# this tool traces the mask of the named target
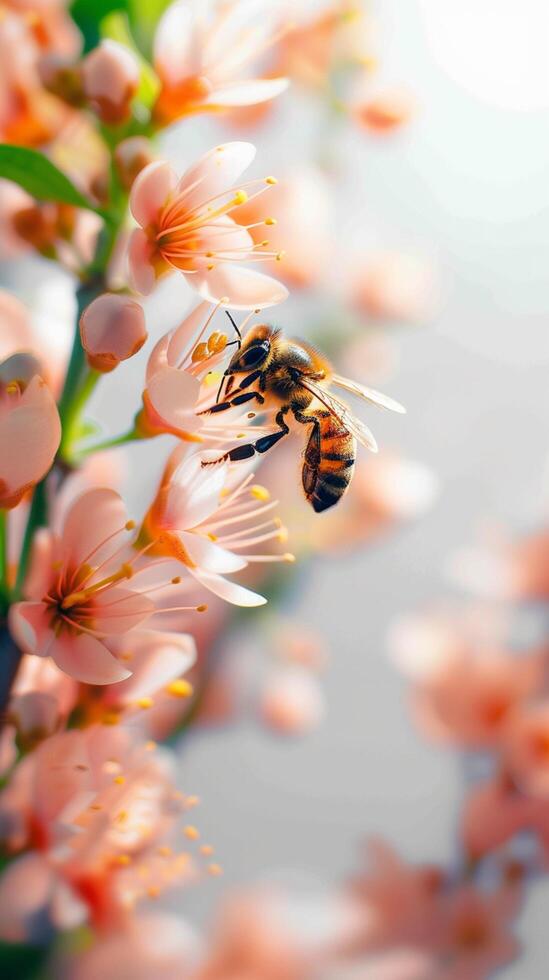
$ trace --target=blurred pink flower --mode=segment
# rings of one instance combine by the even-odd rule
[[[382,90],[374,94],[368,91],[369,85],[364,93],[355,95],[350,106],[350,110],[354,119],[367,130],[376,134],[384,134],[393,132],[409,122],[414,110],[413,100],[407,92],[396,90]],[[369,83],[369,75],[366,81]]]
[[[440,868],[433,866],[413,866],[404,861],[389,844],[378,838],[369,841],[367,847],[368,866],[351,881],[351,894],[362,913],[362,924],[352,944],[355,949],[362,950],[379,949],[385,947],[422,947],[429,944],[435,924],[435,919],[444,884],[444,874]]]
[[[435,944],[438,949],[440,960],[437,972],[432,976],[438,980],[483,980],[493,975],[493,971],[515,959],[520,951],[520,946],[510,930],[511,921],[515,918],[519,910],[520,894],[519,889],[504,884],[491,893],[484,893],[470,884],[464,884],[452,890],[443,903],[442,914],[436,926]]]
[[[373,319],[416,323],[430,316],[435,299],[435,284],[432,270],[425,261],[416,256],[395,252],[382,252],[365,257],[360,268],[355,274],[351,290],[351,301],[360,312]]]
[[[232,219],[231,211],[249,198],[244,188],[235,189],[235,183],[254,158],[256,149],[249,143],[234,142],[219,146],[208,152],[179,179],[167,163],[160,161],[148,165],[138,176],[131,190],[130,205],[134,217],[141,227],[133,231],[129,246],[130,271],[136,288],[143,293],[151,292],[158,277],[176,268],[187,277],[190,286],[207,299],[241,309],[253,309],[274,305],[287,298],[287,290],[274,279],[240,266],[240,262],[261,260],[271,253],[258,253],[249,233]],[[258,193],[268,188],[275,178],[250,182]]]
[[[391,646],[399,666],[412,677],[411,699],[414,715],[420,728],[430,737],[436,740],[473,748],[500,746],[508,724],[517,709],[536,692],[544,674],[545,664],[543,653],[537,652],[514,656],[499,649],[482,646],[476,647],[462,634],[457,621],[417,616],[404,618],[392,629]]]
[[[549,701],[541,700],[534,704],[522,706],[521,710],[516,712],[509,723],[504,744],[504,761],[508,770],[520,789],[526,792],[546,798],[549,798]]]
[[[256,60],[278,40],[273,7],[268,3],[258,4],[243,0],[233,0],[217,6],[210,0],[189,3],[179,0],[169,6],[158,23],[154,41],[154,67],[162,82],[162,88],[154,109],[155,119],[165,125],[187,114],[206,111],[216,111],[260,103],[272,99],[284,91],[288,83],[285,78],[249,78],[248,65]]]
[[[0,362],[13,354],[24,352],[30,352],[40,364],[39,372],[57,397],[60,392],[69,351],[70,337],[70,329],[60,317],[56,322],[56,334],[54,338],[46,337],[44,328],[34,324],[31,319],[31,313],[17,297],[0,288]]]
[[[466,800],[461,817],[461,838],[468,855],[475,861],[506,844],[516,835],[528,830],[537,834],[544,846],[545,852],[549,854],[549,800],[545,798],[533,797],[520,791],[509,777],[503,775],[474,787]]]
[[[275,667],[264,677],[259,694],[258,713],[264,724],[278,734],[295,736],[307,734],[318,726],[322,720],[325,709],[323,691],[317,676],[305,667],[293,665]]]
[[[37,364],[32,355],[16,354],[0,363],[0,507],[9,509],[17,505],[27,491],[42,479],[51,467],[60,442],[61,428],[58,411],[51,391],[37,373]]]
[[[83,90],[101,120],[108,125],[119,125],[129,118],[131,101],[137,91],[139,84],[140,70],[136,56],[125,46],[110,39],[105,39],[83,59],[81,66]]]
[[[189,456],[186,446],[175,449],[168,462],[154,501],[146,515],[139,536],[139,545],[148,546],[150,555],[160,555],[180,561],[200,584],[228,602],[244,606],[262,605],[266,600],[262,596],[227,579],[226,575],[246,568],[249,563],[294,560],[292,555],[256,552],[255,547],[266,542],[285,540],[285,533],[278,520],[270,515],[277,502],[270,501],[266,490],[251,483],[251,474],[232,486],[230,468],[225,462],[211,467],[201,465],[204,458],[195,453]]]
[[[11,941],[45,939],[35,931],[51,926],[61,930],[89,921],[101,930],[120,927],[140,899],[157,895],[165,888],[191,880],[194,864],[189,853],[171,848],[171,836],[185,807],[185,797],[175,789],[169,759],[152,745],[136,739],[135,733],[122,727],[92,726],[84,730],[70,730],[45,740],[18,765],[8,786],[0,795],[0,837],[14,852],[30,846],[32,850],[11,863],[8,871],[0,880],[0,936]]]
[[[269,204],[277,218],[266,218],[261,200],[253,197],[234,211],[234,219],[249,231],[258,249],[267,247],[274,253],[283,253],[283,260],[280,264],[280,275],[295,288],[308,287],[319,283],[325,275],[331,247],[330,217],[331,213],[331,194],[327,180],[317,168],[301,169],[279,181],[269,194]],[[270,265],[275,270],[275,260],[271,260]]]
[[[542,529],[531,534],[512,540],[503,533],[495,534],[483,545],[461,550],[454,557],[450,567],[454,575],[464,586],[485,597],[516,601],[527,600],[544,601],[549,597],[549,532]]]

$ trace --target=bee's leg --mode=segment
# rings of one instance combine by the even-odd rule
[[[241,461],[253,457],[256,453],[262,454],[268,451],[286,435],[288,434],[290,430],[283,417],[289,409],[285,406],[277,414],[275,419],[279,427],[278,431],[262,437],[253,443],[248,443],[240,445],[230,450],[220,457],[214,460],[208,461],[202,461],[202,466],[214,465],[221,462],[230,461],[230,462]]]
[[[225,394],[225,400],[222,402],[217,402],[209,408],[199,413],[199,415],[216,413],[244,403],[251,400],[255,399],[259,404],[263,404],[264,400],[263,396],[258,392],[249,392],[242,394],[238,394],[244,389],[255,382],[261,374],[261,371],[254,371],[243,379],[235,390],[235,394],[230,398],[227,397],[232,388],[232,380],[234,376],[230,374]]]

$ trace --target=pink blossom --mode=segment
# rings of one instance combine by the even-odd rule
[[[324,714],[324,697],[318,678],[307,668],[296,666],[276,667],[269,672],[262,683],[259,698],[258,711],[261,719],[266,726],[279,734],[296,736],[306,734],[315,729],[321,722]]]
[[[0,364],[0,507],[11,508],[18,504],[26,492],[42,479],[51,467],[60,442],[61,428],[58,412],[53,396],[49,388],[36,372],[38,366],[32,355],[16,354]]]
[[[159,894],[165,888],[186,882],[193,876],[193,862],[189,853],[167,845],[185,806],[185,797],[175,789],[169,760],[152,744],[140,742],[131,731],[122,727],[92,726],[84,730],[70,730],[47,739],[18,765],[8,786],[0,795],[0,835],[13,851],[31,846],[32,850],[11,863],[8,873],[0,879],[1,936],[7,940],[43,939],[35,930],[46,927],[68,928],[90,920],[98,929],[121,927],[138,900]]]
[[[525,705],[513,716],[507,729],[504,747],[504,759],[508,770],[518,785],[523,791],[546,798],[549,798],[549,701],[543,700],[530,705]]]
[[[40,364],[39,372],[56,395],[60,394],[61,387],[69,351],[70,332],[68,327],[60,317],[56,320],[55,337],[46,336],[46,327],[32,321],[30,312],[18,298],[4,290],[0,290],[0,362],[15,353],[30,352]]]
[[[494,647],[481,646],[477,648],[460,632],[459,623],[435,617],[409,617],[401,621],[392,633],[392,649],[401,667],[412,676],[413,683],[411,698],[413,710],[418,723],[428,736],[437,740],[474,748],[500,746],[506,727],[515,712],[537,689],[543,675],[544,661],[538,652],[514,656]]]
[[[135,524],[128,522],[123,503],[115,491],[95,489],[81,495],[68,510],[60,534],[45,531],[37,537],[30,581],[32,592],[28,591],[29,601],[16,603],[10,609],[10,628],[13,636],[26,653],[51,657],[60,669],[84,683],[103,684],[123,680],[131,673],[110,651],[108,638],[140,626],[154,610],[154,603],[138,589],[123,587],[119,584],[131,579],[134,573],[131,554],[124,538]]]
[[[154,110],[156,119],[165,124],[190,113],[219,110],[257,104],[274,98],[287,87],[287,80],[281,77],[270,78],[248,77],[248,64],[258,60],[262,53],[275,43],[274,22],[269,2],[258,5],[245,0],[230,0],[221,7],[208,0],[186,2],[179,0],[166,9],[158,25],[154,41],[154,67],[162,82],[162,88]]]
[[[184,446],[175,450],[168,462],[156,496],[144,519],[139,536],[139,544],[149,547],[151,555],[162,555],[179,561],[200,584],[228,602],[244,606],[257,606],[266,601],[262,596],[227,579],[226,575],[245,569],[249,563],[294,560],[290,554],[263,553],[255,547],[266,542],[285,540],[285,532],[277,519],[271,516],[277,501],[271,501],[265,488],[252,484],[251,474],[235,484],[230,467],[224,463],[209,467],[202,465],[203,458],[195,453],[189,454]]]
[[[430,315],[436,296],[433,273],[426,261],[416,256],[393,252],[381,252],[365,258],[355,274],[352,289],[352,300],[357,309],[371,319],[417,323]]]
[[[130,198],[131,211],[140,228],[134,230],[129,245],[130,271],[136,288],[143,293],[150,292],[159,276],[176,269],[184,274],[192,287],[205,298],[241,309],[261,308],[279,303],[287,297],[287,290],[274,279],[240,266],[239,262],[258,261],[271,255],[257,250],[248,231],[234,222],[231,211],[248,199],[247,190],[235,184],[254,158],[256,149],[249,143],[234,142],[215,147],[188,169],[179,180],[170,166],[161,161],[150,164],[142,170],[133,185]],[[257,193],[267,188],[274,179],[251,181]]]

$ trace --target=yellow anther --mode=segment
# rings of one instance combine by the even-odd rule
[[[271,185],[275,185],[279,182],[278,181],[274,176],[269,176],[265,178],[265,183]]]
[[[19,385],[14,381],[7,384],[5,389],[6,393],[10,395],[13,394],[17,394],[19,391]]]
[[[145,745],[146,752],[147,751],[153,751],[157,748],[157,744],[154,740],[149,740]]]
[[[118,823],[124,823],[127,821],[128,817],[128,812],[125,810],[121,810],[116,816],[115,818]]]
[[[212,353],[220,353],[225,349],[228,340],[227,335],[216,330],[209,338],[207,343],[209,351]]]
[[[191,808],[196,806],[200,804],[200,797],[192,795],[186,798],[185,802],[187,807]]]
[[[193,363],[195,363],[204,360],[209,355],[207,344],[203,342],[197,344],[192,353],[191,359]]]
[[[102,806],[99,804],[90,804],[90,805],[89,809],[93,811],[98,811],[102,810]]]
[[[129,651],[125,651],[118,654],[118,659],[123,660],[121,661],[127,662],[131,661],[133,658],[133,653]]]
[[[264,224],[268,226],[276,225],[278,220],[272,217],[269,217],[265,219]]]
[[[277,535],[277,540],[281,543],[285,543],[288,539],[288,532],[286,528],[285,527],[281,527]]]
[[[207,265],[207,269],[208,271],[212,271],[215,267],[216,266],[212,263]]]
[[[114,711],[110,711],[112,712],[107,712],[102,716],[101,721],[103,725],[114,726],[119,724],[120,718],[119,714]]]
[[[181,577],[179,576],[175,576],[175,577],[171,579],[171,584],[177,585],[181,583]]]
[[[200,848],[200,852],[202,855],[208,857],[213,855],[214,849],[211,845],[202,845]]]
[[[290,563],[295,563],[296,559],[295,555],[291,553],[285,553],[283,557],[283,561]]]
[[[77,591],[64,598],[61,604],[61,608],[65,610],[69,609],[78,604],[86,601],[87,595],[85,591]]]
[[[270,499],[270,494],[267,488],[261,485],[253,485],[250,489],[250,495],[256,499],[263,502],[268,502]]]
[[[264,240],[260,243],[261,247],[265,247],[269,245],[269,240]]]
[[[205,257],[209,258],[213,258],[215,254],[214,252],[210,251],[205,253]]]
[[[208,607],[207,604],[201,604],[196,607],[196,611],[199,613],[203,613],[203,612],[207,611]]]
[[[128,579],[132,578],[134,573],[132,565],[129,563],[124,563],[121,568],[121,574],[122,572],[124,577]]]
[[[213,542],[215,542],[218,540],[218,536],[212,533],[208,533],[207,537]]]
[[[119,775],[114,778],[114,783],[118,785],[122,785],[125,784],[125,777],[121,775]]]
[[[144,709],[148,709],[152,707],[154,703],[153,699],[150,697],[142,697],[135,702],[139,708]]]
[[[187,825],[182,831],[189,840],[198,840],[200,836],[198,829],[192,825]]]
[[[128,520],[125,525],[125,529],[128,531],[135,529],[137,523],[133,520]]]
[[[208,866],[208,873],[212,876],[216,877],[222,875],[222,869],[220,865],[215,863],[213,863]]]
[[[115,861],[117,865],[123,866],[127,866],[130,864],[131,860],[130,856],[126,854],[121,854],[116,856]]]
[[[276,261],[282,261],[286,253],[285,251],[281,251],[277,253],[276,257]]]
[[[149,898],[154,899],[158,898],[160,894],[160,888],[157,886],[149,886],[147,889],[147,894]]]
[[[179,678],[167,685],[166,690],[171,696],[179,698],[186,698],[191,696],[194,690],[193,685],[185,679]]]
[[[248,194],[243,190],[239,190],[235,193],[234,200],[234,205],[242,205],[248,201]]]

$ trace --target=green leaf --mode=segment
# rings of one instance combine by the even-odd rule
[[[31,149],[10,144],[0,144],[0,177],[13,181],[34,197],[41,200],[62,202],[97,212],[98,210],[72,183],[66,175],[41,153]]]
[[[102,20],[100,27],[102,37],[111,39],[125,46],[133,53],[137,60],[140,72],[140,79],[139,88],[135,99],[149,110],[152,106],[160,90],[160,82],[152,67],[139,50],[131,32],[127,14],[120,11],[111,13]]]
[[[82,34],[84,39],[84,54],[96,47],[100,40],[100,23],[108,14],[115,10],[127,10],[126,0],[73,0],[70,9],[71,14]],[[145,5],[149,0],[141,0]]]

